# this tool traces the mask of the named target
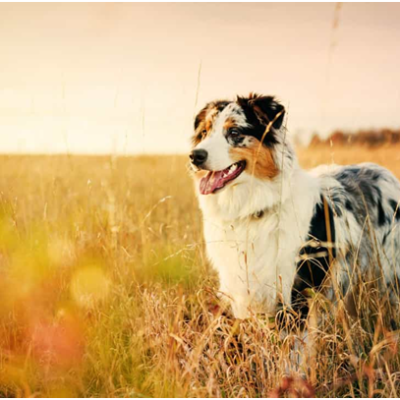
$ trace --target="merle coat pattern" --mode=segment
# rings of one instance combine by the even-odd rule
[[[304,298],[305,288],[318,288],[333,300],[338,294],[346,298],[360,280],[375,278],[384,292],[394,300],[400,271],[400,213],[398,209],[400,198],[400,183],[387,169],[371,163],[346,166],[329,165],[306,171],[299,166],[296,155],[287,137],[284,122],[284,107],[272,97],[252,94],[248,97],[239,97],[234,101],[217,101],[207,104],[196,117],[191,158],[196,189],[204,221],[204,235],[209,259],[219,273],[221,294],[229,301],[236,317],[245,318],[254,312],[274,315],[282,303],[303,313],[308,312]]]

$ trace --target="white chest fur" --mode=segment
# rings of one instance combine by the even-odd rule
[[[230,299],[235,316],[242,319],[249,315],[249,307],[254,312],[273,312],[272,307],[275,302],[277,276],[278,272],[277,265],[279,236],[276,232],[277,228],[277,218],[254,220],[242,220],[237,222],[209,221],[205,216],[204,231],[208,256],[219,274],[220,282],[220,291]]]
[[[221,199],[216,196],[200,196],[200,205],[203,212],[204,222],[204,234],[208,256],[212,264],[219,274],[220,282],[220,292],[230,301],[234,314],[238,318],[246,318],[251,313],[265,313],[274,316],[278,300],[290,305],[291,292],[296,272],[296,257],[307,236],[316,198],[308,193],[303,196],[297,192],[296,202],[288,195],[283,202],[264,210],[262,215],[258,217],[253,214],[235,219],[226,217],[221,209]]]

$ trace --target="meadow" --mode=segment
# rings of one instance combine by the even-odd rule
[[[323,296],[315,295],[315,302],[323,319],[319,325],[309,320],[311,351],[305,358],[301,376],[295,371],[287,378],[289,355],[293,335],[281,336],[270,322],[258,317],[239,322],[220,306],[217,296],[217,278],[205,257],[201,218],[188,170],[186,156],[99,157],[79,156],[3,156],[0,162],[0,396],[159,397],[261,397],[269,396],[368,397],[398,397],[400,393],[400,364],[397,327],[386,323],[389,313],[400,327],[398,310],[388,310],[385,301],[371,284],[361,290],[359,307],[364,317],[352,320],[340,307],[334,315]],[[320,146],[299,151],[300,164],[308,169],[322,163],[335,162],[341,164],[369,161],[377,162],[389,168],[400,178],[400,146],[385,146],[374,148],[347,146]]]

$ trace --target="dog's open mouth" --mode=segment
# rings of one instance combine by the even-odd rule
[[[237,178],[244,170],[246,166],[246,161],[240,161],[233,164],[229,167],[223,170],[219,171],[209,171],[206,176],[201,179],[200,184],[200,194],[206,195],[214,193],[218,190],[223,188],[227,183]]]

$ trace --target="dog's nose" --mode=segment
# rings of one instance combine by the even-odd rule
[[[197,166],[201,166],[207,159],[208,155],[207,151],[202,149],[197,149],[193,150],[189,157],[192,163]]]

